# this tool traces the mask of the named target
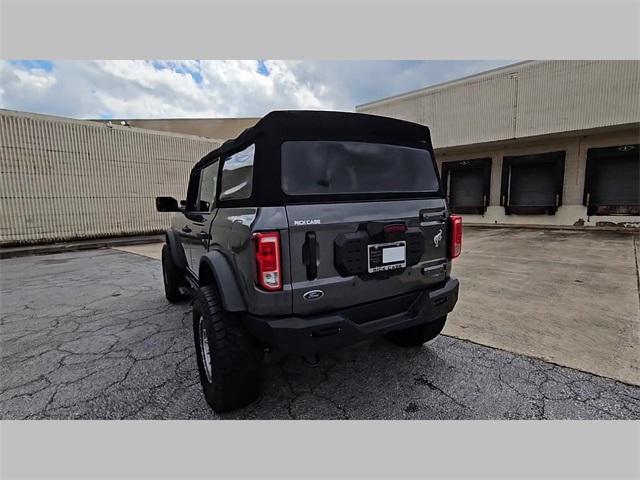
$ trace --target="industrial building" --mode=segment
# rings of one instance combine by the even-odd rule
[[[640,229],[640,61],[527,61],[355,107],[358,112],[400,118],[429,126],[447,198],[452,210],[463,215],[466,224],[491,225],[528,225]],[[222,142],[256,123],[258,118],[205,119],[180,119],[83,121],[0,109],[0,246],[159,232],[168,226],[168,216],[155,212],[154,196],[164,194],[184,198],[187,174],[195,162]]]
[[[449,202],[454,212],[462,214],[467,224],[491,224],[640,227],[640,61],[528,61],[358,106],[357,112],[393,117],[429,125],[438,163]]]

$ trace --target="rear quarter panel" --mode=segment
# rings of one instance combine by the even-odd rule
[[[291,295],[291,284],[289,260],[289,247],[288,224],[284,207],[238,207],[236,208],[220,208],[211,226],[210,234],[211,238],[210,249],[219,249],[230,261],[234,269],[239,285],[247,304],[247,308],[250,313],[257,315],[274,316],[291,314],[292,310]],[[252,233],[259,231],[274,231],[280,231],[283,269],[283,290],[279,292],[264,292],[258,288],[255,281],[256,271]]]

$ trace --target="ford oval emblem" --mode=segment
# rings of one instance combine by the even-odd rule
[[[319,299],[319,298],[323,297],[324,293],[322,290],[312,290],[305,293],[304,292],[303,298],[306,300],[310,300],[310,301]]]

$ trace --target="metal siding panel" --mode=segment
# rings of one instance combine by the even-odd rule
[[[436,122],[433,128],[433,135],[436,142],[436,148],[455,145],[460,143],[469,144],[481,142],[488,138],[499,140],[511,138],[512,133],[513,112],[512,108],[514,83],[507,75],[501,75],[488,80],[483,80],[449,89],[435,96],[435,104]]]
[[[402,96],[357,107],[357,111],[413,121],[430,126],[435,149],[533,136],[640,122],[640,61],[536,61],[509,66],[496,71],[431,87]]]
[[[50,242],[76,239],[160,232],[169,226],[169,216],[155,211],[155,196],[172,195],[184,199],[189,171],[197,160],[219,145],[219,141],[195,137],[147,131],[83,121],[69,120],[9,111],[0,111],[0,245]]]
[[[521,137],[567,131],[573,131],[636,122],[640,121],[640,62],[634,61],[550,61],[540,63],[521,70],[518,77],[517,137]]]
[[[400,99],[360,109],[361,112],[397,118],[424,124],[430,127],[435,149],[463,144],[470,144],[486,141],[486,139],[499,140],[507,139],[513,137],[513,109],[515,86],[507,71],[494,77],[473,79],[468,82],[442,89],[427,91],[423,94],[406,99]]]

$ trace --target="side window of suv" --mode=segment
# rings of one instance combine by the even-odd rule
[[[200,172],[198,195],[196,206],[197,204],[197,211],[204,212],[209,212],[215,204],[216,193],[217,189],[217,175],[219,162],[217,161],[205,167]]]
[[[220,200],[230,200],[247,199],[251,197],[252,191],[253,170],[255,147],[253,144],[243,150],[228,157],[224,160],[221,176],[221,189]]]

